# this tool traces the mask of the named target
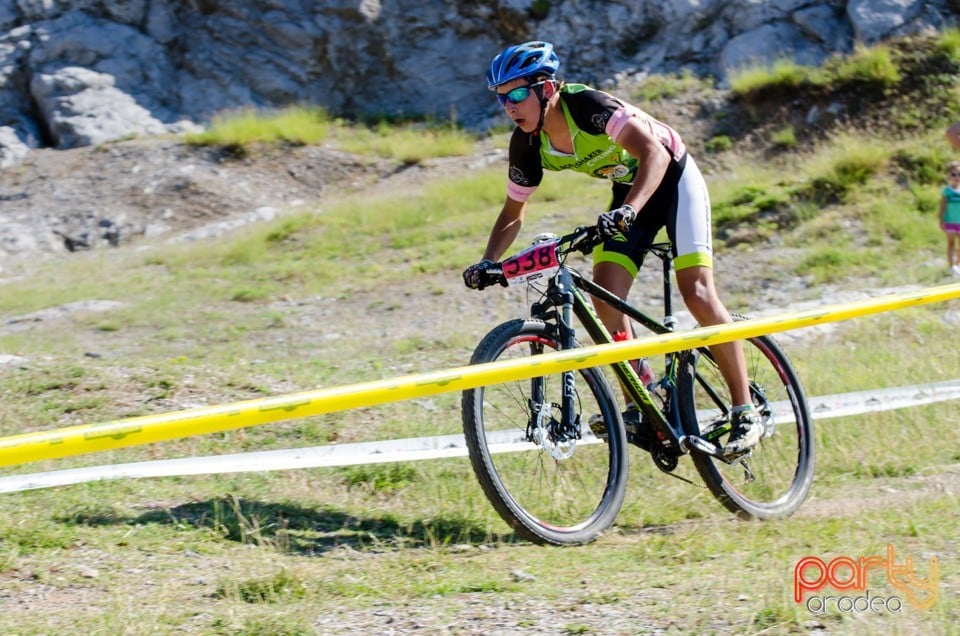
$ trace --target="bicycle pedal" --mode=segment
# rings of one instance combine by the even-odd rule
[[[598,438],[604,441],[607,441],[607,430],[605,422],[602,415],[598,414],[593,414],[588,421],[588,424],[593,434]]]
[[[728,463],[741,462],[749,458],[752,454],[753,448],[749,448],[741,451],[724,454],[721,450],[719,458]]]

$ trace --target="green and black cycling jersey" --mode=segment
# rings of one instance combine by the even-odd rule
[[[517,127],[511,138],[509,154],[509,181],[508,194],[515,200],[524,201],[541,182],[544,170],[572,170],[617,183],[628,184],[633,182],[638,166],[637,160],[613,140],[621,122],[635,116],[662,142],[675,160],[679,161],[685,153],[683,143],[675,131],[636,108],[604,92],[592,89],[582,84],[565,84],[560,91],[560,106],[568,125],[574,150],[572,155],[554,149],[545,133],[527,133]]]
[[[660,142],[669,153],[672,159],[661,182],[639,212],[637,220],[626,235],[610,238],[594,252],[595,263],[616,262],[635,275],[641,266],[645,248],[653,242],[660,229],[665,227],[672,243],[676,270],[697,266],[712,267],[712,245],[709,196],[701,174],[676,131],[634,106],[605,93],[580,84],[567,84],[560,89],[559,106],[567,122],[573,146],[573,154],[556,151],[545,132],[527,133],[518,127],[514,131],[510,141],[507,196],[514,201],[525,202],[541,183],[544,171],[572,170],[597,178],[608,179],[612,184],[611,210],[622,204],[642,164],[616,142],[627,124],[638,125]]]

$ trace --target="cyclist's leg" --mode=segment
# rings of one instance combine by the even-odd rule
[[[699,265],[676,270],[677,283],[686,306],[699,325],[708,326],[731,323],[733,318],[720,299],[715,287],[712,268]],[[742,344],[740,340],[712,346],[710,350],[716,359],[718,367],[730,391],[734,405],[742,405],[750,402],[746,365]]]
[[[625,236],[619,235],[612,237],[596,248],[593,254],[594,260],[593,279],[599,285],[623,299],[627,298],[633,282],[643,262],[645,248],[652,244],[659,230],[664,226],[665,218],[644,207],[634,224]],[[632,338],[634,335],[629,317],[598,299],[594,304],[598,316],[611,334],[622,331]],[[614,184],[610,209],[615,209],[622,204],[629,187],[623,184]],[[625,387],[621,386],[626,404],[632,403],[632,399]],[[658,206],[656,210],[662,210],[662,206]]]
[[[664,207],[660,205],[655,207],[648,204],[640,213],[630,230],[624,235],[619,234],[608,239],[593,251],[594,267],[593,276],[596,283],[622,298],[626,298],[643,262],[646,248],[652,244],[657,234],[666,222],[666,216],[657,213]],[[632,335],[629,318],[622,313],[600,301],[596,301],[595,306],[599,317],[610,332],[623,331]],[[627,184],[614,183],[612,191],[612,198],[608,209],[612,210],[621,206],[630,188]]]
[[[712,240],[709,196],[705,182],[694,160],[687,155],[683,173],[678,183],[676,205],[670,212],[667,226],[674,246],[677,283],[686,306],[700,325],[709,326],[732,322],[732,317],[720,299],[715,286],[712,267]],[[745,357],[742,342],[732,342],[710,347],[722,375],[730,390],[733,408],[738,411],[752,404],[750,397]],[[735,415],[735,429],[728,443],[727,453],[742,452],[757,442],[761,431],[760,420],[748,412],[743,416]]]
[[[621,298],[626,298],[629,293],[635,275],[622,265],[618,263],[606,261],[595,263],[593,271],[593,278],[596,283]],[[597,300],[595,304],[596,312],[608,331],[612,334],[618,331],[624,331],[632,336],[629,317],[604,302]]]
[[[626,298],[629,293],[635,274],[620,264],[608,261],[595,263],[593,271],[593,281],[621,298]],[[595,299],[594,306],[598,316],[610,334],[622,331],[632,338],[633,334],[630,320],[628,316],[600,300]],[[624,403],[629,407],[633,400],[625,386],[621,382],[621,390],[624,397]]]

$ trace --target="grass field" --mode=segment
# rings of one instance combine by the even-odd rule
[[[687,461],[675,473],[693,483],[666,476],[633,448],[627,499],[614,528],[593,544],[571,549],[540,548],[517,539],[487,503],[466,459],[102,482],[0,495],[0,634],[201,634],[205,635],[406,634],[960,634],[960,410],[954,401],[894,411],[816,421],[817,476],[808,502],[790,519],[762,523],[737,521],[710,496]],[[12,356],[0,369],[0,437],[392,377],[466,364],[477,341],[491,326],[525,311],[524,293],[496,288],[480,294],[463,290],[459,271],[475,259],[502,194],[502,166],[455,181],[424,182],[409,192],[353,196],[209,243],[75,254],[69,267],[39,261],[27,277],[0,284],[0,352]],[[866,147],[850,136],[771,161],[750,163],[734,154],[717,158],[708,178],[716,193],[720,261],[732,307],[749,313],[835,291],[947,284],[932,192],[948,155],[939,129]],[[833,329],[800,331],[781,336],[810,396],[954,379],[960,376],[960,300],[838,323]],[[3,468],[0,476],[103,464],[455,433],[460,430],[459,394],[441,395],[179,440]],[[912,564],[917,580],[911,588],[893,583],[876,559],[865,580],[871,597],[884,599],[881,611],[850,609],[860,591],[826,588],[815,596],[848,597],[820,611],[794,601],[794,567],[803,558],[885,558],[891,545],[898,565]],[[582,223],[603,197],[594,186],[560,178],[537,193],[547,213],[526,225],[522,239]],[[911,605],[909,594],[936,577],[935,600],[927,610]],[[836,192],[851,171],[864,181],[845,196],[811,199],[811,190]],[[933,165],[930,180],[905,180],[902,165]],[[790,220],[781,228],[768,224],[770,205]],[[634,291],[640,303],[657,282],[644,278]],[[759,229],[749,242],[740,242],[744,228]],[[37,314],[85,302],[73,311]]]
[[[465,459],[277,472],[95,483],[0,496],[0,633],[131,633],[261,634],[360,633],[469,633],[951,633],[957,621],[960,432],[956,403],[824,421],[817,428],[818,457],[813,495],[794,518],[761,524],[736,521],[713,500],[686,463],[677,471],[694,485],[662,475],[641,452],[634,450],[628,497],[615,530],[588,547],[566,550],[538,548],[515,539],[484,498]],[[252,239],[243,236],[194,256],[165,249],[137,255],[91,254],[83,276],[40,271],[31,284],[35,307],[54,306],[88,296],[82,285],[91,272],[113,277],[115,309],[78,314],[67,324],[43,320],[28,330],[5,335],[4,349],[17,351],[25,362],[3,368],[0,432],[10,434],[329,386],[462,365],[487,326],[522,309],[523,298],[503,291],[464,297],[455,272],[425,273],[384,290],[359,273],[313,291],[286,289],[295,302],[268,294],[260,301],[235,300],[232,290],[252,272],[286,268],[262,254],[260,266],[222,265],[208,254],[234,254]],[[960,369],[949,317],[955,302],[842,323],[834,332],[786,341],[810,396],[949,379]],[[459,431],[459,395],[441,396],[7,469],[6,474],[110,463],[450,433]],[[889,543],[925,577],[932,557],[939,561],[939,601],[928,611],[905,606],[900,613],[812,612],[792,600],[793,567],[802,557],[883,556]],[[869,577],[871,593],[888,597],[899,594],[877,570]],[[464,312],[457,321],[442,319],[452,308]],[[12,302],[29,302],[6,286]]]

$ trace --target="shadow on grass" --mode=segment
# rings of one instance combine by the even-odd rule
[[[309,555],[320,554],[342,546],[359,549],[416,547],[437,547],[450,544],[483,544],[513,540],[510,536],[493,536],[480,524],[467,519],[452,517],[438,517],[405,522],[389,515],[381,517],[359,517],[331,507],[306,508],[293,504],[272,503],[227,497],[219,497],[204,501],[187,503],[176,507],[152,510],[138,516],[125,516],[108,509],[78,511],[58,521],[69,524],[87,526],[132,525],[164,525],[207,529],[231,541],[273,548],[285,552]]]

